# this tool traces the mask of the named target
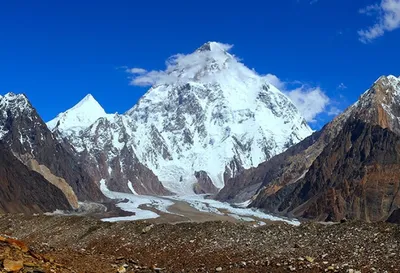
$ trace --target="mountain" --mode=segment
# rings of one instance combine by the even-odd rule
[[[56,128],[63,131],[63,133],[72,134],[80,131],[86,128],[95,122],[99,118],[107,116],[106,112],[94,98],[91,94],[89,94],[84,98],[76,105],[70,109],[65,112],[60,114],[55,118],[47,123],[47,125],[52,131]]]
[[[95,181],[105,180],[109,189],[116,191],[134,193],[134,194],[167,195],[171,194],[160,182],[153,172],[139,162],[131,143],[134,136],[132,132],[133,125],[132,121],[128,116],[116,114],[107,114],[99,104],[91,95],[86,95],[79,103],[69,110],[60,114],[54,119],[46,124],[52,129],[60,141],[70,144],[74,147],[73,152],[75,157]]]
[[[35,213],[52,212],[58,209],[61,210],[67,210],[71,209],[70,204],[61,190],[47,181],[44,177],[36,172],[30,170],[12,154],[6,146],[0,143],[0,213],[23,213],[30,214]]]
[[[71,206],[76,208],[78,205],[78,199],[81,201],[100,201],[105,198],[94,181],[79,164],[72,153],[73,149],[68,143],[60,143],[55,136],[48,128],[26,97],[23,95],[9,93],[0,98],[0,139],[13,155],[30,169],[39,173],[43,176],[51,183],[55,185],[62,190],[70,202]]]
[[[88,165],[94,165],[101,161],[108,162],[99,169],[92,171],[99,173],[98,178],[106,179],[110,187],[128,190],[127,183],[131,182],[135,191],[139,192],[142,183],[145,189],[149,180],[138,177],[138,181],[133,181],[135,174],[125,178],[123,184],[109,183],[115,174],[125,176],[132,166],[126,166],[128,159],[135,161],[138,168],[151,177],[152,185],[162,186],[155,182],[160,181],[170,191],[177,193],[213,193],[224,186],[226,180],[247,168],[254,167],[280,153],[310,135],[312,131],[293,103],[279,90],[267,82],[266,78],[259,75],[239,62],[237,58],[229,53],[226,45],[210,41],[189,55],[178,55],[169,60],[167,69],[159,75],[158,80],[133,108],[122,115],[105,115],[100,111],[101,117],[91,125],[78,133],[73,122],[69,125],[65,120],[78,120],[74,108],[60,115],[48,125],[70,142],[80,154],[86,154]],[[73,136],[68,133],[75,130]]]
[[[205,171],[218,189],[222,188],[226,179],[234,176],[239,170],[255,166],[281,152],[311,134],[311,130],[296,108],[286,96],[260,76],[240,63],[237,58],[227,52],[222,44],[209,42],[191,54],[179,58],[169,65],[165,76],[168,80],[152,87],[127,114],[132,118],[136,127],[136,142],[138,156],[145,165],[152,169],[166,187],[176,192],[190,192],[196,180],[193,174],[197,171]]]
[[[293,147],[286,152],[262,164],[257,168],[245,171],[239,176],[235,178],[239,181],[252,177],[255,184],[261,184],[250,206],[262,208],[268,211],[294,216],[329,221],[337,221],[345,218],[369,221],[379,221],[386,220],[393,212],[398,210],[400,205],[399,185],[400,165],[400,129],[398,120],[400,116],[400,79],[393,76],[383,76],[378,79],[360,98],[357,102],[327,125],[319,132]],[[227,186],[234,189],[235,181],[230,181]]]

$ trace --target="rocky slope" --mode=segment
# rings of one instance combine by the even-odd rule
[[[9,93],[0,98],[0,138],[7,148],[9,148],[13,155],[30,168],[48,178],[50,182],[60,188],[71,201],[72,205],[76,206],[76,197],[82,201],[99,201],[105,199],[94,181],[78,163],[72,153],[73,148],[67,143],[60,143],[52,132],[47,127],[36,111],[25,96]]]
[[[360,122],[350,122],[345,125],[342,132],[333,140],[329,143],[321,154],[313,163],[305,176],[296,183],[286,187],[265,199],[259,198],[254,202],[262,207],[275,207],[279,211],[287,211],[292,215],[327,221],[336,221],[344,218],[353,219],[359,219],[367,221],[385,221],[392,212],[400,206],[400,187],[398,178],[400,174],[400,136],[380,127]]]
[[[386,220],[400,205],[398,181],[399,158],[399,129],[397,121],[399,116],[400,80],[393,76],[379,78],[370,89],[363,94],[357,102],[325,127],[317,134],[313,136],[312,144],[308,139],[293,147],[294,154],[289,152],[261,165],[255,170],[246,171],[241,175],[244,180],[246,176],[255,174],[261,186],[254,198],[251,206],[260,207],[270,211],[303,217],[324,220],[339,220],[345,218],[351,218],[369,221]]]
[[[174,56],[160,78],[132,109],[123,115],[106,115],[95,102],[84,108],[97,110],[92,112],[98,114],[89,117],[98,118],[91,126],[86,126],[88,119],[83,121],[84,129],[75,127],[81,113],[82,103],[62,114],[47,124],[52,130],[57,131],[82,154],[86,153],[86,163],[92,166],[100,162],[101,170],[93,170],[98,178],[106,179],[109,187],[113,189],[128,190],[128,185],[132,184],[134,191],[140,193],[148,193],[148,188],[159,189],[154,193],[165,194],[165,189],[156,181],[156,176],[168,190],[177,193],[207,192],[214,193],[217,188],[222,188],[227,179],[235,176],[241,169],[253,167],[281,152],[311,134],[311,130],[296,108],[288,98],[265,79],[246,67],[234,56],[230,54],[226,45],[210,41],[191,54]],[[124,165],[129,159],[135,163],[138,171],[147,174],[148,178],[127,176],[127,170],[133,169],[133,165]],[[121,172],[119,185],[112,182],[112,177]],[[207,184],[199,187],[197,174],[203,174],[200,183]],[[123,160],[122,151],[127,156]],[[99,151],[104,151],[100,156]]]
[[[13,155],[6,146],[0,143],[0,213],[24,213],[28,214],[35,213],[52,212],[56,210],[56,209],[65,210],[71,209],[71,206],[61,190],[47,181],[44,177],[37,173],[30,170]]]
[[[46,263],[40,260],[30,260],[44,269],[56,265],[60,266],[53,272],[64,272],[62,268],[69,268],[71,272],[103,273],[118,272],[285,272],[347,272],[351,273],[370,272],[395,272],[399,270],[399,226],[385,223],[368,224],[361,222],[347,222],[342,224],[324,225],[316,223],[305,223],[298,227],[280,223],[255,228],[248,224],[240,224],[221,222],[165,224],[153,225],[147,222],[132,222],[106,223],[93,219],[81,217],[38,217],[4,216],[0,218],[0,234],[5,233],[26,242],[33,253],[45,258]],[[2,255],[2,244],[0,238],[0,255]],[[17,256],[15,260],[22,259]],[[48,261],[54,261],[51,265]]]
[[[52,258],[50,259],[47,257],[34,252],[23,242],[12,238],[0,236],[0,272],[30,272],[34,273],[45,272],[51,272],[68,273],[75,272],[74,270],[63,265],[55,263]]]

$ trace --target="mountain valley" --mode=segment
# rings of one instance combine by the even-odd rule
[[[0,272],[12,258],[22,266],[19,272],[79,272],[83,268],[87,272],[284,272],[301,270],[305,272],[376,272],[397,272],[400,209],[400,76],[382,76],[349,107],[318,131],[313,131],[300,111],[285,92],[278,89],[265,77],[248,68],[235,56],[230,53],[227,45],[209,41],[190,54],[178,55],[170,59],[160,79],[125,113],[108,114],[92,95],[88,94],[79,103],[45,123],[25,95],[10,93],[0,96],[0,220]],[[10,241],[14,237],[32,245],[31,251],[25,251]]]

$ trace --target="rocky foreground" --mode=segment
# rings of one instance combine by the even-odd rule
[[[4,215],[0,217],[0,264],[1,272],[145,272],[324,272],[400,272],[400,226],[384,223],[370,224],[355,222],[331,224],[305,223],[298,227],[282,223],[273,224],[255,228],[249,224],[222,222],[166,224],[156,224],[144,221],[136,222],[105,223],[93,218],[73,216],[42,216]],[[11,237],[23,241],[24,243],[6,239]],[[9,269],[11,265],[16,265],[16,269]]]

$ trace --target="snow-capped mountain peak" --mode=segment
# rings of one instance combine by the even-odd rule
[[[196,50],[196,51],[201,52],[207,51],[218,52],[222,52],[226,54],[227,52],[231,47],[231,45],[223,44],[218,42],[210,41],[209,41]]]
[[[88,94],[77,104],[70,109],[64,112],[59,114],[56,118],[48,122],[47,125],[51,130],[59,129],[61,131],[65,133],[70,133],[73,131],[79,131],[86,128],[92,124],[101,117],[106,117],[107,114],[100,104],[99,104],[91,94]]]
[[[240,169],[253,167],[277,154],[311,134],[311,130],[292,102],[276,88],[268,83],[266,79],[244,65],[233,55],[228,52],[231,46],[214,42],[208,42],[191,54],[175,56],[168,64],[164,74],[165,78],[159,80],[154,85],[127,114],[132,118],[135,125],[136,153],[139,159],[157,175],[166,187],[175,192],[189,192],[196,180],[193,174],[197,171],[205,171],[218,188],[222,187],[226,178],[235,175]]]
[[[6,128],[6,122],[10,115],[16,117],[23,115],[29,116],[33,112],[33,108],[29,102],[26,96],[22,94],[15,94],[10,92],[4,95],[5,96],[0,96],[0,139],[2,139],[5,135],[9,133],[9,128]]]
[[[29,105],[29,102],[27,98],[24,94],[17,94],[10,92],[1,97],[0,95],[1,104],[3,105],[11,103],[11,104],[15,104],[16,107],[21,107],[21,108],[25,107]]]
[[[195,187],[198,192],[208,192],[224,186],[224,182],[245,168],[253,167],[279,153],[310,135],[312,131],[291,100],[276,88],[268,83],[267,79],[248,68],[229,52],[231,45],[214,42],[208,42],[190,54],[179,54],[170,58],[164,71],[145,71],[137,74],[137,83],[154,85],[126,114],[110,117],[102,109],[95,115],[88,115],[86,103],[82,103],[62,114],[49,123],[49,127],[57,127],[80,154],[97,155],[97,161],[106,166],[100,170],[101,178],[111,182],[113,175],[119,174],[124,170],[132,172],[136,161],[150,169],[168,190],[176,193],[193,194]],[[133,181],[133,172],[131,178],[126,177],[123,183],[132,182],[136,191],[144,186]],[[66,130],[70,132],[73,127],[81,126],[70,135]],[[195,173],[204,174],[196,177]],[[122,188],[129,189],[125,184]],[[95,100],[89,97],[87,101]]]

